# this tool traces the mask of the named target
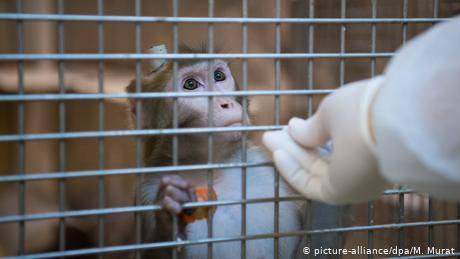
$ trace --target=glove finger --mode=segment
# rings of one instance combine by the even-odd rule
[[[263,142],[267,148],[273,152],[277,150],[283,150],[287,152],[299,162],[303,167],[308,168],[319,158],[318,152],[313,150],[307,150],[297,144],[289,135],[285,129],[281,131],[276,131],[268,132],[264,133],[263,138]]]
[[[320,201],[324,201],[321,185],[321,177],[317,174],[312,173],[309,169],[304,169],[290,154],[283,150],[276,150],[274,153],[274,161],[280,173],[287,182],[296,190],[307,198],[310,199]]]
[[[289,121],[289,125],[288,129],[289,133],[296,142],[306,147],[313,148],[318,147],[327,142],[330,138],[328,130],[324,126],[317,112],[309,119],[305,120],[298,118],[293,118]]]

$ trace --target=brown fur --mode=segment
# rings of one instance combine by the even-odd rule
[[[140,129],[162,129],[173,128],[173,116],[172,112],[173,102],[173,98],[153,98],[151,99],[139,99],[141,109],[137,111],[135,98],[130,100],[132,124],[136,126],[136,120],[140,118]],[[151,135],[143,138],[144,166],[167,166],[172,165],[172,143],[173,137],[165,135]],[[179,159],[180,164],[198,164],[207,162],[207,134],[178,135],[179,151]],[[148,74],[141,78],[139,84],[140,88],[138,90],[136,79],[132,80],[125,90],[129,93],[144,92],[165,92],[168,84],[173,76],[173,66],[174,62],[169,61],[162,66],[159,70]],[[140,200],[141,203],[153,203],[152,199],[156,193],[155,187],[158,176],[145,177],[141,187]],[[186,107],[181,109],[178,104],[178,124],[179,128],[192,127],[196,127],[197,116],[205,116],[189,112]],[[214,154],[214,162],[231,157],[234,152],[240,148],[240,142],[234,143],[224,143],[218,147],[216,145],[214,150],[220,150]],[[152,224],[156,224],[150,212],[143,214],[143,229],[152,229]],[[180,49],[180,53],[206,53],[206,48],[194,49],[183,45]],[[184,61],[177,61],[179,69],[180,68],[195,64],[204,60],[186,60]],[[161,241],[151,233],[147,233],[142,239],[147,242],[154,241]],[[152,251],[152,254],[157,255],[164,253],[165,251]],[[169,240],[170,231],[166,231],[167,237],[159,238]],[[242,97],[235,98],[237,102],[242,103]],[[145,256],[150,256],[149,251]],[[166,251],[166,255],[170,252]]]

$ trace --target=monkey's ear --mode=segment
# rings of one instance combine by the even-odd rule
[[[128,106],[130,114],[134,119],[136,116],[136,100],[134,99],[129,98],[128,101]],[[126,88],[126,93],[134,93],[135,91],[136,81],[134,78]]]
[[[130,115],[134,117],[135,119],[136,115],[136,101],[133,99],[129,99],[129,109]]]
[[[140,127],[142,128],[146,128],[149,122],[147,120],[148,116],[147,115],[148,111],[144,110],[143,106],[138,112],[137,107],[137,100],[135,99],[129,99],[128,102],[128,106],[129,116],[131,120],[131,124],[133,128],[136,128],[138,118],[140,115]],[[139,100],[139,101],[142,106],[142,100]]]
[[[135,92],[135,79],[132,79],[129,85],[127,87],[126,85],[125,92],[127,93],[131,93]]]

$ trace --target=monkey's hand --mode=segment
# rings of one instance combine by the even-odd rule
[[[281,174],[292,187],[308,198],[333,204],[341,204],[366,201],[378,197],[386,186],[386,182],[378,171],[378,164],[362,132],[362,127],[369,127],[367,115],[364,122],[362,121],[361,105],[365,96],[369,96],[369,87],[376,83],[376,79],[360,81],[341,88],[324,99],[315,115],[307,120],[295,118],[291,119],[288,127],[281,131],[269,132],[265,133],[263,139],[264,143],[273,153],[274,161]],[[330,157],[321,156],[317,151],[320,146],[331,139],[333,144],[333,151]]]
[[[170,175],[162,177],[158,191],[156,200],[158,204],[162,206],[163,210],[156,212],[156,216],[158,224],[158,226],[171,226],[172,218],[171,216],[178,216],[181,212],[185,213],[192,214],[194,210],[190,209],[185,210],[182,208],[182,204],[188,202],[196,200],[195,195],[195,187],[183,178],[177,175]],[[186,223],[179,216],[179,230],[182,231],[184,230]]]

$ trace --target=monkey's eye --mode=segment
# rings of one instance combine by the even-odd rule
[[[214,73],[214,79],[216,82],[225,80],[226,79],[225,75],[222,71],[218,70],[217,69]]]
[[[194,79],[187,79],[184,84],[183,87],[184,89],[189,90],[193,90],[197,89],[199,85],[197,81]]]

